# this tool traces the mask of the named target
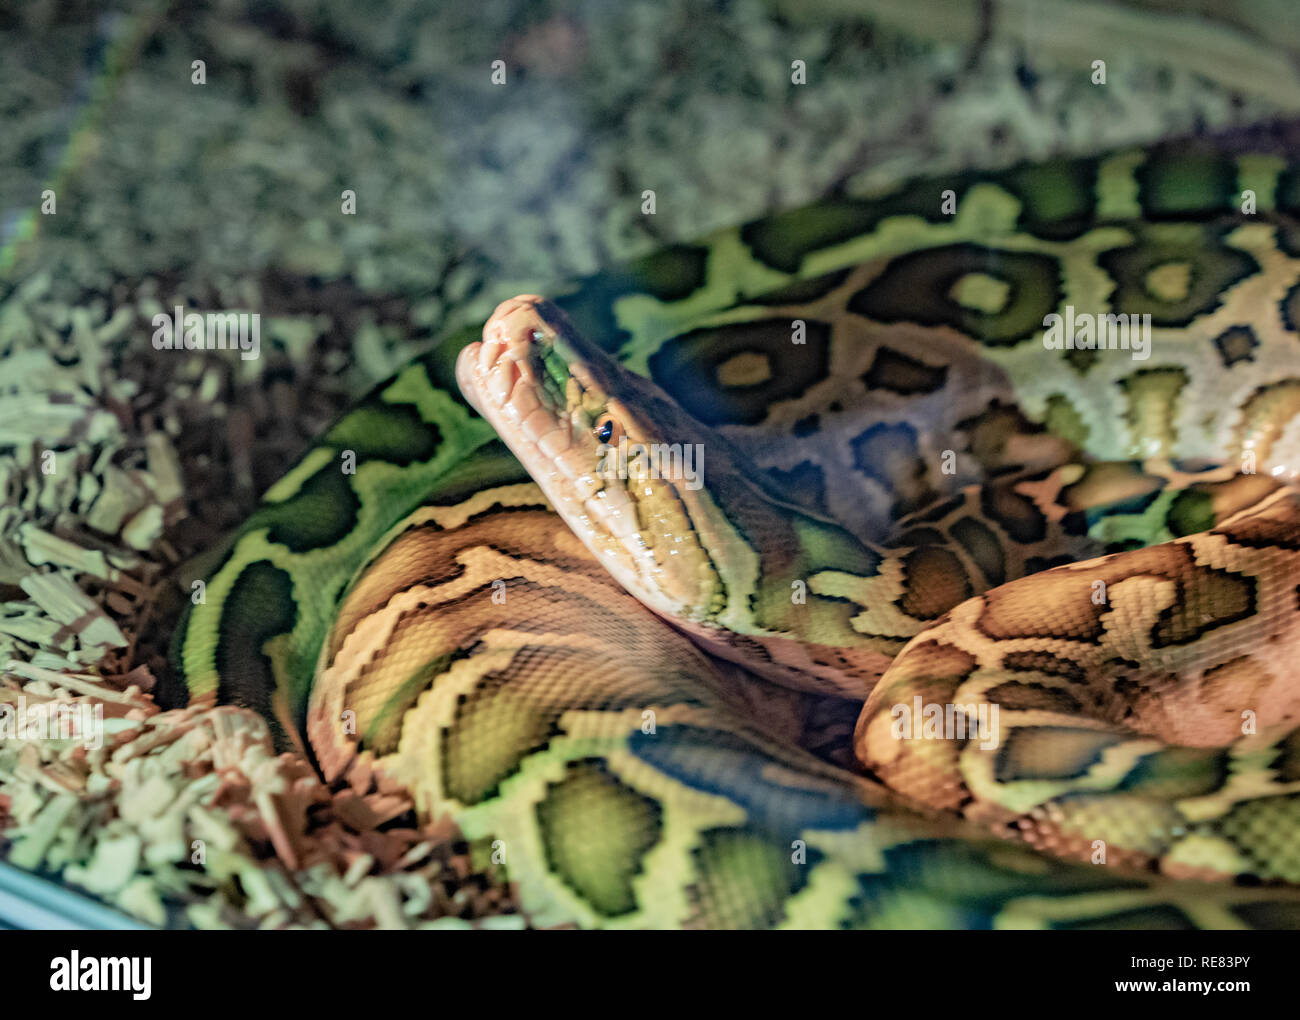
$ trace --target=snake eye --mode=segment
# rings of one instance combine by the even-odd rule
[[[598,418],[592,430],[599,443],[609,445],[615,442],[622,434],[622,430],[612,416],[605,414]]]

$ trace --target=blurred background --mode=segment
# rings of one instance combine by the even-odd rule
[[[179,604],[176,566],[213,547],[341,409],[448,330],[478,324],[497,301],[523,290],[546,292],[619,261],[833,193],[879,193],[908,178],[1204,136],[1230,146],[1291,151],[1300,110],[1300,24],[1290,0],[618,0],[481,0],[472,4],[377,0],[209,0],[205,2],[6,0],[0,6],[0,660],[19,664],[19,678],[84,671],[166,693],[165,649]],[[172,357],[151,348],[151,316],[179,304],[194,309],[245,309],[262,314],[261,359],[246,362],[221,352]],[[41,470],[50,450],[73,469]],[[0,811],[11,811],[13,790],[0,782]],[[355,192],[355,215],[342,215],[343,192]],[[655,214],[643,213],[643,191],[656,192]]]
[[[835,192],[870,193],[912,176],[1097,152],[1171,137],[1242,132],[1300,112],[1300,29],[1285,0],[1082,2],[1062,0],[489,0],[477,4],[325,0],[98,3],[89,0],[25,0],[0,7],[0,272],[0,451],[97,437],[95,456],[120,469],[149,468],[144,436],[161,431],[176,452],[191,521],[176,547],[199,547],[242,518],[253,500],[337,411],[447,329],[479,320],[499,299],[522,290],[547,290],[612,263]],[[155,357],[141,323],[174,303],[262,312],[262,359]],[[146,554],[176,517],[174,488],[125,543]],[[98,533],[131,524],[148,493],[123,493],[124,511],[100,514]],[[90,501],[69,490],[35,499],[55,512]],[[342,191],[356,192],[356,216],[340,215]],[[32,517],[4,516],[0,540]],[[656,191],[655,215],[641,213],[643,190]],[[13,463],[7,503],[23,501]],[[48,412],[63,379],[78,384]],[[55,213],[41,212],[45,189],[54,192]],[[804,62],[806,81],[792,83],[794,61]],[[1095,60],[1105,60],[1105,84],[1095,84]],[[0,543],[0,583],[12,552]],[[493,82],[494,61],[504,61],[504,83]]]

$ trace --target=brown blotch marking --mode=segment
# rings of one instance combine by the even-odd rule
[[[1074,563],[1078,558],[1065,553],[1042,556],[1033,556],[1026,559],[1024,573],[1027,575],[1045,572],[1054,568]]]
[[[994,532],[981,522],[971,517],[963,517],[951,526],[950,532],[955,540],[968,552],[990,587],[1002,584],[1006,579],[1006,563],[1002,546]]]
[[[1253,350],[1260,345],[1253,328],[1247,325],[1229,327],[1213,340],[1224,366],[1229,368],[1240,361],[1254,361]]]
[[[892,548],[903,548],[927,545],[944,545],[946,540],[942,533],[932,528],[926,527],[914,527],[900,534],[889,542]]]
[[[397,593],[424,583],[437,583],[451,579],[462,572],[458,564],[450,574],[430,577],[429,563],[434,559],[434,551],[447,542],[447,536],[437,524],[430,523],[409,528],[400,534],[358,578],[347,593],[339,609],[330,637],[328,662],[332,662],[339,648],[361,619],[365,618],[387,603]]]
[[[903,561],[907,590],[898,603],[904,612],[917,619],[934,619],[974,594],[974,590],[958,557],[946,548],[924,545],[907,554]]]
[[[981,508],[985,516],[1001,527],[1012,540],[1024,545],[1040,541],[1046,536],[1047,524],[1046,518],[1030,498],[1014,490],[1010,481],[984,485],[980,491]]]
[[[1045,427],[1028,419],[1017,406],[1004,404],[995,399],[981,412],[957,423],[957,428],[968,435],[968,452],[977,459],[987,475],[1012,467],[1059,465],[1073,459],[1077,451],[1075,443],[1064,435],[1050,434]]]
[[[560,555],[551,540],[557,524],[553,515],[542,508],[507,509],[498,505],[481,515],[474,516],[458,529],[446,530],[431,522],[411,527],[399,534],[361,573],[343,599],[329,638],[329,662],[358,623],[391,600],[392,596],[420,585],[435,587],[463,576],[464,568],[456,557],[472,546],[490,546],[514,558],[550,563],[559,562],[573,569],[596,567],[595,562],[570,560]]]
[[[933,676],[958,681],[964,680],[976,666],[977,661],[970,653],[956,646],[938,641],[926,641],[914,647],[907,655],[910,663],[923,663],[925,671]]]
[[[984,697],[990,702],[1011,710],[1041,710],[1075,714],[1083,713],[1083,706],[1066,691],[1036,683],[1023,683],[1016,681],[1008,681],[986,691]]]
[[[365,665],[348,688],[346,707],[355,713],[358,733],[364,746],[382,756],[395,750],[400,736],[402,718],[422,693],[446,670],[456,644],[447,628],[452,620],[422,605],[413,610],[402,613],[389,638]],[[471,628],[465,636],[471,645],[476,638],[477,629]]]
[[[1102,617],[1112,609],[1109,604],[1092,604],[1093,581],[1103,580],[1109,588],[1126,578],[1148,576],[1175,582],[1174,604],[1162,612],[1150,638],[1156,647],[1190,643],[1212,629],[1246,618],[1255,611],[1255,579],[1196,564],[1191,547],[1185,543],[1170,543],[1109,556],[1085,569],[1068,568],[1030,576],[986,594],[983,612],[976,623],[985,634],[995,639],[1053,637],[1099,643],[1103,634]]]
[[[1078,480],[1062,489],[1059,502],[1070,510],[1084,510],[1120,504],[1151,495],[1165,488],[1165,480],[1142,471],[1140,464],[1125,461],[1091,463]]]
[[[1276,547],[1292,551],[1300,551],[1300,507],[1295,498],[1279,500],[1266,508],[1215,528],[1212,533],[1226,536],[1233,544],[1256,548]]]
[[[870,389],[885,389],[904,395],[936,392],[946,384],[948,366],[932,367],[919,360],[884,346],[878,349],[869,369],[862,377],[864,384]]]
[[[1062,658],[1046,651],[1021,650],[1009,652],[1003,657],[1002,664],[1003,668],[1014,671],[1035,671],[1061,677],[1072,683],[1078,684],[1087,683],[1087,675],[1085,669],[1077,662]]]
[[[963,496],[958,495],[938,501],[931,506],[913,515],[910,520],[918,523],[922,522],[931,523],[940,521],[962,506],[965,501]]]
[[[1105,750],[1126,740],[1125,736],[1112,732],[1054,726],[1014,728],[998,750],[995,766],[995,777],[998,782],[1012,782],[1022,780],[1063,780],[1081,777],[1100,760]]]
[[[994,402],[982,412],[958,423],[958,427],[970,435],[969,450],[985,468],[999,467],[1005,463],[1005,452],[1012,439],[1019,435],[1038,431],[1037,427],[1025,417],[1019,408]]]

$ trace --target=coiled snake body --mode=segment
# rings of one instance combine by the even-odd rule
[[[502,304],[475,343],[453,336],[344,416],[263,500],[184,624],[180,656],[191,694],[249,703],[305,739],[328,778],[401,783],[428,817],[451,814],[470,840],[494,847],[534,922],[637,927],[1183,927],[1300,926],[1300,677],[1300,334],[1300,173],[1274,158],[1156,150],[915,184],[886,199],[839,199],[758,222],[595,279],[554,305],[528,295]],[[1088,347],[1083,320],[1131,330],[1123,347]],[[1081,342],[1044,340],[1057,314]],[[1257,211],[1239,212],[1248,187]]]

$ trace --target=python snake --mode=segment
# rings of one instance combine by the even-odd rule
[[[452,816],[466,837],[504,867],[533,923],[620,927],[1300,927],[1300,648],[1300,169],[1279,158],[1182,147],[920,181],[881,198],[830,198],[598,276],[552,303],[527,295],[501,304],[481,335],[452,335],[349,411],[262,500],[180,627],[178,661],[192,696],[251,704],[273,720],[286,744],[302,739],[329,780],[402,785],[426,817]],[[1050,316],[1151,316],[1147,347],[1116,349],[1045,343]],[[663,452],[668,472],[608,459],[627,450]]]

